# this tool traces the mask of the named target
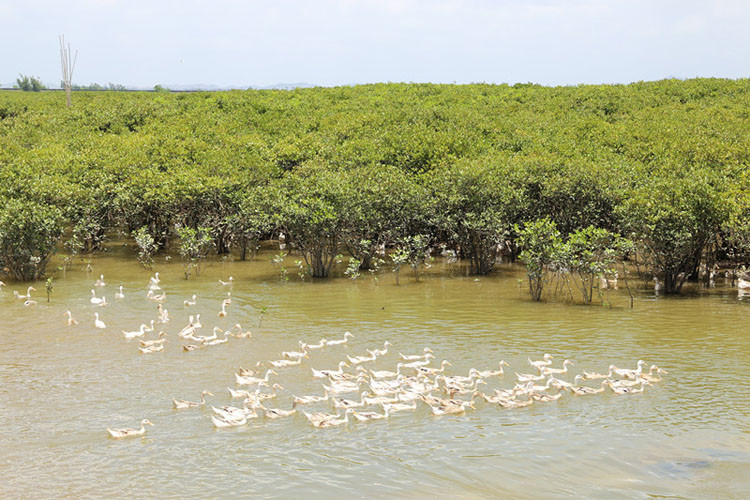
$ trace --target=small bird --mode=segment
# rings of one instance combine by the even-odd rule
[[[107,428],[107,431],[111,438],[118,439],[132,437],[141,436],[145,434],[145,425],[154,426],[148,419],[144,419],[141,421],[141,425],[139,429],[127,428],[117,429],[113,429]]]

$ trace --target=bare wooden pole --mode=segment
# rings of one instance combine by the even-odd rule
[[[71,44],[65,45],[64,35],[60,35],[59,38],[62,75],[62,80],[66,95],[67,106],[71,107],[72,77],[77,59],[78,52],[76,51],[75,55],[71,60],[70,45]]]

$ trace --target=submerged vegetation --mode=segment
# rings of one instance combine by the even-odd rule
[[[750,113],[750,80],[699,79],[591,86],[377,84],[352,87],[178,94],[79,92],[75,106],[67,109],[58,94],[0,92],[0,262],[3,272],[18,280],[40,279],[56,246],[75,254],[95,252],[113,231],[125,231],[134,241],[140,262],[150,267],[154,252],[175,247],[181,252],[187,278],[211,251],[251,259],[261,240],[283,233],[288,247],[302,258],[300,265],[311,277],[326,278],[344,251],[351,256],[346,274],[354,278],[387,262],[412,267],[416,280],[436,248],[467,261],[470,274],[490,274],[499,258],[527,264],[531,296],[539,301],[549,280],[556,276],[579,287],[583,302],[591,303],[603,280],[616,279],[618,261],[633,261],[645,280],[658,279],[667,293],[679,293],[686,282],[709,274],[720,261],[740,273],[750,262]]]

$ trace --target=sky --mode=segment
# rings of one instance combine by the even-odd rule
[[[0,0],[0,85],[9,86],[20,73],[37,76],[56,87],[60,81],[58,35],[62,33],[79,54],[73,81],[80,84],[112,82],[132,86],[208,84],[239,87],[301,82],[325,86],[380,82],[501,83],[531,82],[549,85],[573,85],[583,83],[620,83],[667,78],[715,77],[738,78],[750,76],[750,0],[229,0]]]

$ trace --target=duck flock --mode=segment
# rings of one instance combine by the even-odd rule
[[[443,360],[435,367],[433,350],[427,346],[417,353],[389,355],[390,341],[355,356],[345,353],[343,349],[355,335],[346,332],[336,340],[321,339],[314,343],[299,342],[292,350],[280,352],[277,360],[258,361],[251,369],[241,368],[234,375],[234,388],[228,387],[229,396],[238,402],[234,405],[210,406],[210,419],[216,428],[244,427],[250,420],[289,418],[301,413],[315,429],[347,425],[351,418],[357,422],[386,419],[397,413],[414,411],[422,404],[435,416],[462,414],[476,409],[477,402],[502,408],[516,408],[557,401],[566,393],[572,396],[587,396],[609,391],[616,395],[644,393],[645,387],[659,382],[666,371],[653,364],[646,372],[646,363],[640,359],[634,368],[620,368],[611,364],[606,373],[583,371],[573,376],[572,382],[564,380],[574,363],[567,359],[555,368],[553,355],[545,354],[538,360],[528,359],[528,366],[514,369],[513,382],[503,387],[499,383],[508,378],[504,367],[510,366],[503,360],[497,362],[494,369],[470,369],[467,374],[449,374],[450,360]],[[150,280],[146,298],[157,303],[157,319],[140,325],[138,330],[121,332],[126,339],[141,339],[137,349],[142,355],[163,352],[167,334],[163,331],[154,334],[156,338],[145,340],[146,334],[156,331],[155,323],[164,324],[170,321],[169,312],[161,305],[166,299],[157,273]],[[211,336],[198,335],[203,327],[199,315],[189,316],[189,322],[176,334],[183,341],[182,350],[189,352],[225,344],[232,338],[251,343],[252,333],[238,324],[226,331],[214,326]],[[320,392],[316,394],[287,394],[281,384],[285,376],[293,378],[308,377],[320,381]],[[341,350],[341,360],[335,368],[317,369],[316,353]],[[144,435],[146,425],[154,425],[147,419],[143,419],[139,428],[107,429],[109,436],[116,439]],[[207,405],[206,396],[215,396],[211,391],[204,390],[199,401],[173,399],[174,410],[202,409]],[[228,291],[217,317],[227,318],[232,299]],[[92,290],[91,303],[100,306],[108,304]],[[392,369],[376,369],[387,357],[391,357]],[[107,327],[96,312],[93,326],[102,329]],[[183,301],[185,308],[197,304],[197,295]],[[78,324],[70,311],[66,311],[68,327]],[[104,277],[100,276],[94,287],[105,287]],[[122,285],[114,298],[125,299]],[[224,286],[232,286],[232,277],[219,283]],[[18,299],[30,300],[29,292]]]

